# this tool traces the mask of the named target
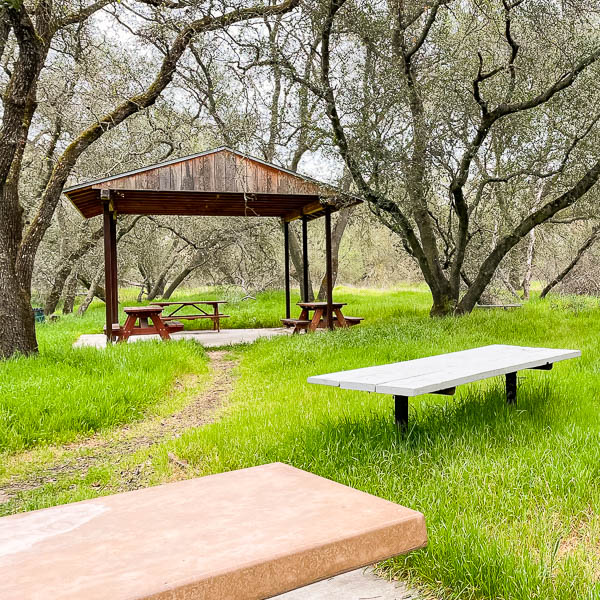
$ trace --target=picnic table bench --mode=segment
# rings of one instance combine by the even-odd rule
[[[302,308],[301,313],[298,319],[285,318],[280,321],[287,327],[294,327],[293,334],[300,333],[301,331],[312,332],[319,328],[327,328],[328,306],[327,302],[300,302],[296,304]],[[331,304],[332,310],[331,318],[335,327],[347,327],[358,324],[363,320],[363,317],[351,317],[342,315],[342,307],[347,304],[335,302]],[[311,319],[310,315],[311,311],[315,311]]]
[[[0,518],[0,599],[5,600],[41,599],[64,600],[198,599],[207,600],[259,600],[425,546],[427,538],[423,514],[278,462],[255,467]]]
[[[458,385],[469,383],[504,374],[506,378],[506,395],[508,403],[516,403],[517,391],[517,371],[527,369],[550,370],[553,363],[581,356],[580,350],[558,349],[504,345],[490,345],[477,348],[389,364],[308,377],[308,383],[339,387],[343,389],[360,390],[393,395],[395,402],[395,420],[398,425],[405,429],[408,422],[408,398],[424,394],[436,394],[453,395]]]
[[[174,301],[152,302],[153,305],[159,306],[167,310],[171,310],[171,312],[162,316],[163,321],[167,322],[176,320],[212,319],[213,329],[220,333],[220,319],[227,318],[231,316],[219,312],[219,305],[228,302],[221,300],[194,300],[192,301]],[[187,307],[193,307],[198,312],[191,314],[183,314],[179,312]],[[213,306],[213,312],[211,313],[205,311],[203,306]]]

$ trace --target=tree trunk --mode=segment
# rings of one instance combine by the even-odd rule
[[[163,300],[169,300],[175,291],[183,282],[197,267],[196,265],[188,265],[176,276],[162,296]]]
[[[526,302],[530,297],[530,290],[535,249],[535,229],[532,229],[529,236],[526,259],[526,267],[522,284],[523,292],[523,298]]]
[[[295,280],[299,283],[302,302],[310,302],[314,300],[314,292],[310,272],[310,265],[308,272],[308,298],[304,298],[303,287],[303,260],[301,244],[297,234],[291,226],[289,229],[289,246],[291,259],[294,269],[291,274]]]
[[[92,281],[89,285],[89,288],[86,296],[84,300],[80,306],[77,313],[78,316],[83,316],[96,295],[97,297],[99,293],[99,284],[103,276],[103,269],[101,266],[98,270]],[[102,291],[103,298],[99,298],[104,301],[104,292]]]
[[[51,290],[48,295],[45,302],[44,311],[45,315],[49,315],[55,312],[65,284],[77,262],[92,250],[96,245],[103,233],[103,229],[99,228],[86,237],[82,244],[61,260],[61,265],[55,277]]]
[[[338,273],[339,261],[339,252],[340,244],[350,216],[352,208],[345,208],[340,211],[333,230],[331,247],[332,251],[332,286],[335,287],[335,285]],[[320,287],[317,298],[320,302],[326,299],[327,291],[327,272],[325,272]]]
[[[37,342],[35,332],[35,322],[29,293],[20,287],[20,283],[15,273],[13,264],[4,252],[0,252],[0,320],[2,324],[2,335],[0,335],[0,358],[7,358],[16,353],[27,355],[37,352]]]
[[[71,275],[65,286],[65,291],[63,303],[63,314],[72,314],[76,295],[77,287],[77,278],[76,274]]]
[[[57,272],[51,289],[46,298],[44,306],[44,313],[47,317],[55,312],[64,288],[65,284],[71,273],[74,263],[69,262],[66,258],[62,265]]]
[[[545,298],[547,294],[567,276],[577,264],[582,257],[594,244],[597,240],[600,233],[600,224],[594,227],[591,235],[579,249],[575,257],[567,267],[562,271],[550,282],[546,286],[542,291],[539,298]]]
[[[106,300],[106,295],[104,287],[101,286],[99,282],[103,279],[104,274],[103,267],[100,270],[100,277],[97,284],[93,286],[93,282],[87,279],[84,275],[78,274],[78,278],[81,283],[87,288],[93,290],[93,295],[103,302],[107,301]]]

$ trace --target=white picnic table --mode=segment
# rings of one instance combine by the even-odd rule
[[[395,363],[344,371],[309,377],[307,381],[310,383],[393,395],[396,400],[396,421],[404,427],[408,418],[408,397],[431,393],[454,394],[456,386],[496,376],[506,375],[507,401],[513,404],[516,400],[516,371],[527,369],[539,369],[548,370],[552,368],[553,363],[581,356],[580,350],[515,346],[511,345],[490,345],[482,347]]]

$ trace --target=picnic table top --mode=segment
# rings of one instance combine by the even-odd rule
[[[317,301],[319,302],[298,302],[297,305],[303,308],[313,308],[315,309],[320,308],[324,308],[328,306],[327,302]],[[335,308],[339,308],[346,305],[348,303],[332,302],[331,306]]]
[[[221,300],[194,300],[190,301],[173,301],[157,302],[153,301],[152,304],[161,306],[178,305],[187,305],[204,304],[211,305],[218,304],[227,303],[227,301]]]
[[[416,396],[499,375],[542,366],[582,355],[579,350],[513,346],[509,345],[491,345],[477,348],[400,362],[309,377],[307,382],[354,390],[358,390],[405,396]]]
[[[256,599],[270,597],[285,591],[424,546],[427,538],[423,514],[278,462],[255,467],[0,518],[0,599],[7,600],[38,598],[99,600],[205,598],[213,600]]]
[[[143,313],[158,313],[162,312],[162,308],[158,306],[154,306],[150,305],[150,306],[125,307],[122,310],[126,313],[134,312]]]

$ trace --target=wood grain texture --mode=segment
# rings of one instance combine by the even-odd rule
[[[107,189],[115,190],[115,204],[118,212],[124,214],[186,215],[211,216],[259,216],[278,217],[291,221],[305,214],[317,219],[325,213],[321,198],[328,198],[333,204],[332,210],[337,210],[344,205],[356,204],[361,201],[349,197],[340,202],[341,195],[335,189],[249,157],[241,155],[227,149],[221,149],[210,153],[191,157],[97,182],[90,182],[89,186],[79,186],[65,193],[84,217],[89,218],[101,214],[100,190]]]
[[[564,360],[579,357],[582,352],[574,350],[527,347],[504,345],[491,345],[478,348],[395,363],[311,377],[307,378],[309,383],[333,386],[345,389],[359,390],[410,397],[433,392],[480,380],[521,370],[536,368]]]

